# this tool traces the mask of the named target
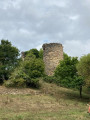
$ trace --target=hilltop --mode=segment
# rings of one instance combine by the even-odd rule
[[[87,106],[88,101],[89,103],[90,97],[87,96],[89,95],[83,94],[83,99],[79,98],[79,92],[77,91],[61,87],[58,86],[54,84],[44,83],[46,82],[41,82],[41,88],[38,90],[39,89],[21,88],[23,89],[17,88],[6,88],[2,86],[0,88],[0,120],[89,120],[90,118],[90,117],[87,112],[88,107]]]

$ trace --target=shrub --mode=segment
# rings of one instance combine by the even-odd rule
[[[32,79],[28,79],[26,82],[27,87],[38,88],[40,87],[39,80],[39,78],[30,78]]]
[[[54,83],[58,85],[59,86],[61,86],[61,82],[60,77],[50,76],[44,76],[43,79],[45,82],[50,83]]]
[[[12,80],[7,80],[9,81],[4,81],[4,86],[7,87],[13,87],[14,86]]]
[[[32,59],[29,61],[25,61],[24,64],[24,69],[23,67],[25,74],[26,74],[31,78],[35,78],[42,77],[44,73],[44,65],[43,60],[39,59]]]
[[[38,88],[39,86],[39,77],[42,77],[44,74],[44,63],[42,59],[40,58],[39,57],[39,51],[35,49],[32,49],[32,50],[25,52],[25,57],[24,61],[21,61],[20,66],[19,64],[18,68],[16,68],[9,78],[9,82],[5,82],[5,86],[16,87],[26,87],[24,86],[29,87]]]
[[[19,68],[16,68],[9,78],[9,80],[7,81],[5,81],[4,85],[7,87],[28,87],[39,88],[39,77],[43,76],[44,72],[44,64],[42,60],[41,59],[37,59],[35,58],[33,59],[29,60],[31,61],[27,60],[25,61],[20,64],[21,65],[17,67]]]
[[[43,80],[46,82],[51,83],[55,83],[56,79],[54,76],[46,76],[42,78],[44,79]]]
[[[60,77],[54,77],[55,79],[54,83],[58,85],[59,86],[61,86],[61,81]]]
[[[17,79],[12,79],[14,80],[11,79],[7,81],[4,81],[4,85],[7,87],[26,87],[26,82],[23,78],[19,78]]]

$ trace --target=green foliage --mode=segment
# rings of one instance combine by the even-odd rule
[[[70,77],[65,77],[63,80],[59,78],[58,80],[59,80],[57,83],[59,82],[60,86],[63,86],[69,88],[73,88],[80,89],[80,86],[84,85],[84,79],[80,76],[76,75],[78,76],[74,76],[73,78],[69,76]]]
[[[83,96],[81,95],[82,89],[83,84],[84,86],[84,81],[83,77],[79,76],[77,72],[76,65],[78,62],[78,61],[77,57],[71,57],[73,58],[70,57],[66,54],[64,54],[64,60],[62,60],[58,66],[55,71],[55,75],[58,79],[59,78],[57,82],[59,82],[60,85],[65,87],[72,88],[76,88],[80,90],[80,96]]]
[[[24,73],[28,76],[26,80],[26,85],[29,87],[37,87],[35,88],[39,87],[39,77],[42,77],[44,74],[44,64],[43,60],[39,58],[35,58],[34,56],[30,57],[29,55],[29,59],[31,60],[28,60],[24,61],[23,65],[23,69]]]
[[[58,66],[55,71],[55,76],[59,76],[61,79],[62,80],[68,78],[66,77],[70,77],[73,78],[76,74],[77,76],[77,72],[76,65],[78,62],[77,57],[74,57],[72,58],[68,56],[66,56],[65,55],[64,60],[62,60]]]
[[[25,52],[25,56],[32,55],[33,55],[37,58],[39,58],[39,51],[36,49],[32,49],[30,50]]]
[[[43,60],[39,59],[32,59],[29,61],[25,61],[24,64],[24,69],[25,73],[29,75],[30,78],[35,78],[43,76],[44,72],[44,65]]]
[[[25,58],[30,57],[28,58],[32,58],[33,55],[36,59],[37,58],[43,59],[43,51],[42,47],[39,51],[36,49],[32,49],[28,51],[24,52],[25,56]]]
[[[80,89],[80,86],[84,86],[85,84],[84,78],[82,76],[76,75],[78,76],[74,76],[74,80],[72,82],[74,87],[78,89]]]
[[[4,82],[3,81],[8,79],[11,73],[16,66],[17,66],[18,62],[19,51],[16,47],[12,46],[11,42],[10,42],[7,40],[1,40],[0,49],[0,82]]]
[[[28,76],[24,73],[23,68],[23,64],[19,64],[21,65],[17,67],[14,71],[15,72],[12,72],[11,76],[10,76],[8,81],[4,81],[4,85],[7,87],[26,87],[26,80]]]
[[[0,84],[3,83],[4,75],[5,74],[4,67],[0,61]]]
[[[7,87],[26,87],[26,81],[22,78],[18,78],[16,79],[11,79],[7,81],[4,81],[4,85]]]
[[[42,47],[39,51],[39,58],[43,59],[43,50]]]
[[[13,66],[17,64],[17,59],[19,54],[19,50],[15,47],[12,46],[11,42],[7,41],[9,40],[4,41],[6,40],[1,40],[0,49],[0,63],[1,61],[3,65],[7,65],[7,69],[9,69],[12,67],[9,68],[9,64],[10,66],[14,65]]]
[[[86,55],[80,58],[80,60],[78,64],[77,65],[78,74],[85,78],[86,85],[89,87],[90,87],[90,54]]]
[[[27,79],[26,83],[27,87],[38,88],[40,87],[39,80],[39,78],[31,78]]]
[[[44,81],[50,83],[54,83],[56,80],[55,76],[44,76],[43,79]]]
[[[25,61],[31,61],[32,59],[36,59],[36,56],[34,54],[30,53],[28,53],[25,58]]]
[[[58,85],[59,86],[63,86],[61,84],[60,77],[50,76],[44,76],[43,79],[45,82],[50,83],[54,83]]]
[[[23,86],[26,87],[24,86],[29,87],[33,87],[38,88],[40,86],[39,83],[39,77],[42,77],[44,74],[44,63],[42,59],[40,58],[36,58],[36,54],[35,56],[31,51],[29,52],[28,52],[26,56],[24,61],[21,61],[20,65],[18,66],[9,78],[9,82],[5,82],[6,87],[7,85],[8,84],[12,84],[9,86],[21,87]],[[19,78],[21,80],[21,84],[19,80]]]
[[[4,81],[4,85],[7,87],[31,87],[38,88],[40,86],[39,83],[39,78],[32,78],[34,77],[30,78],[32,77],[28,75],[30,74],[24,72],[25,69],[23,65],[21,65],[21,66],[15,69],[15,70],[10,77],[8,81]]]

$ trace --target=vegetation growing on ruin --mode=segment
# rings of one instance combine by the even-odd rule
[[[79,90],[80,92],[80,96],[82,96],[82,86],[88,84],[87,89],[90,87],[90,78],[89,74],[90,68],[90,54],[86,55],[88,56],[83,56],[79,61],[77,57],[71,57],[64,53],[64,60],[60,61],[60,63],[57,67],[53,76],[49,76],[45,75],[44,69],[43,54],[43,50],[41,49],[38,51],[37,49],[33,49],[24,52],[24,60],[23,60],[19,57],[19,52],[18,48],[14,47],[8,40],[2,40],[0,46],[0,82],[3,83],[4,81],[4,85],[7,87],[28,87],[39,88],[40,86],[40,78],[42,77],[44,81],[51,83],[57,84],[57,85],[69,88],[74,88]]]

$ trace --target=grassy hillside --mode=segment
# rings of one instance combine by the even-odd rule
[[[76,91],[75,91],[57,86],[53,84],[43,83],[42,82],[42,86],[40,90],[27,89],[7,89],[3,87],[0,87],[0,120],[90,120],[90,117],[87,112],[88,109],[87,104],[88,103],[90,99],[89,95],[83,94],[83,98],[81,100],[79,97],[79,93]]]

